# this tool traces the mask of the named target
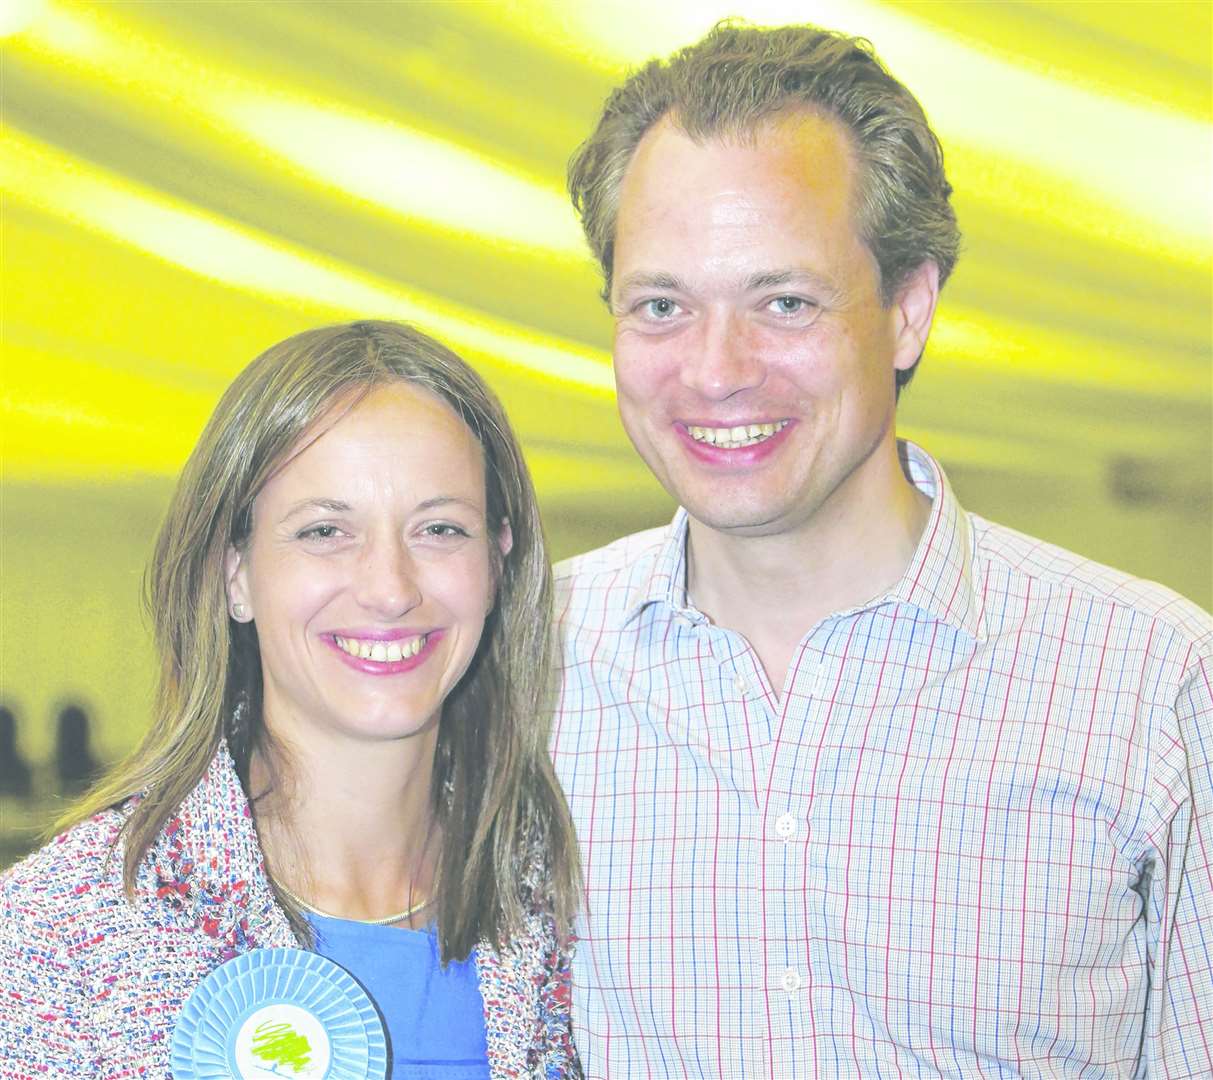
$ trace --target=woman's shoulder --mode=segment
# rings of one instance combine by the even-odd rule
[[[88,912],[102,909],[122,900],[122,854],[120,834],[124,816],[120,810],[107,810],[68,828],[39,849],[0,874],[0,913],[6,926],[18,934],[36,930],[42,939],[57,926],[80,925]]]

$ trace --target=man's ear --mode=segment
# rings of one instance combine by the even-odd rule
[[[931,329],[939,292],[939,272],[936,264],[929,259],[913,271],[899,290],[893,302],[894,368],[903,371],[913,368],[923,353]]]
[[[243,553],[234,546],[229,546],[225,554],[224,566],[226,591],[229,611],[233,619],[239,622],[250,622],[254,618],[247,585],[247,564]]]

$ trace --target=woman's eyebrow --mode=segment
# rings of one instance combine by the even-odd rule
[[[303,499],[291,505],[283,515],[282,520],[286,520],[304,510],[321,510],[336,513],[347,512],[353,508],[349,504],[341,500],[323,497]]]
[[[461,496],[447,495],[439,495],[425,500],[418,504],[417,510],[428,510],[451,504],[461,504],[477,512],[483,512],[483,506],[476,501]]]

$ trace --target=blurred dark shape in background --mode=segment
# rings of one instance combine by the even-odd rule
[[[91,783],[99,777],[101,770],[100,762],[94,757],[90,745],[90,720],[83,706],[73,703],[65,706],[59,711],[56,723],[56,736],[54,762],[54,770],[58,794],[66,798],[73,798],[83,793]]]
[[[29,799],[32,793],[32,776],[30,767],[22,758],[17,748],[16,733],[16,716],[12,708],[4,704],[0,709],[0,795],[21,799]]]
[[[1194,471],[1183,460],[1171,459],[1161,460],[1118,454],[1108,460],[1106,476],[1108,491],[1113,498],[1124,504],[1145,507],[1167,506],[1174,514],[1197,518],[1207,523],[1213,507],[1213,487],[1207,467]]]

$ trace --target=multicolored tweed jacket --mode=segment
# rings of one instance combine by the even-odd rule
[[[229,958],[258,947],[298,946],[284,914],[274,900],[247,801],[226,748],[222,746],[203,779],[168,823],[140,867],[135,904],[128,903],[122,889],[121,809],[104,813],[70,829],[0,877],[0,1076],[7,1080],[33,1077],[168,1078],[172,1030],[180,1009],[203,977]],[[527,919],[526,932],[502,951],[482,942],[477,951],[492,1080],[579,1078],[582,1074],[570,1035],[569,955],[558,943],[551,918],[535,911]]]

